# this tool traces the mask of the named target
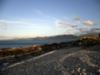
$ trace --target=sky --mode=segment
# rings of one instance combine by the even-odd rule
[[[100,28],[100,0],[0,0],[0,39],[9,38],[22,38],[37,37],[52,36],[56,35],[71,34],[76,34],[74,35],[80,34],[86,31],[87,31],[92,28]]]

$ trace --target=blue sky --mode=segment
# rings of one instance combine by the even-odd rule
[[[79,28],[83,29],[87,28],[87,29],[91,28],[96,27],[98,28],[100,24],[100,0],[0,0],[0,36],[3,37],[29,37],[46,36],[58,35],[65,34],[73,34],[80,33]],[[76,29],[75,27],[76,25]]]

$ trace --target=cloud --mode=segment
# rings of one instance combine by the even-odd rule
[[[6,26],[12,24],[17,25],[15,24],[20,25],[33,25],[33,23],[28,21],[20,20],[13,21],[9,20],[0,20],[0,26],[4,26],[5,25]]]
[[[7,23],[0,20],[0,29],[6,29],[7,25]]]
[[[79,21],[81,20],[80,16],[76,16],[74,19],[74,20]]]
[[[66,29],[66,33],[69,34],[73,34],[77,32],[76,26],[77,27],[76,25],[65,20],[57,20],[55,23],[57,28],[64,29]]]
[[[4,32],[11,29],[12,27],[12,29],[16,27],[21,28],[23,27],[29,29],[27,28],[31,28],[31,26],[36,25],[37,25],[37,24],[30,21],[22,20],[0,20],[0,31],[4,31]]]
[[[74,22],[72,22],[65,20],[56,20],[55,23],[57,27],[66,28],[64,27],[69,27],[70,26],[72,28],[76,28],[77,26],[78,25]]]
[[[56,20],[56,26],[59,27],[64,28],[68,26],[71,26],[72,24],[64,20]]]
[[[82,32],[87,32],[89,30],[86,28],[82,28],[78,29],[80,30],[80,32],[84,33]]]
[[[66,31],[75,32],[73,33],[79,32],[81,34],[88,33],[91,29],[91,27],[92,29],[94,25],[96,25],[95,21],[91,20],[83,20],[79,17],[81,16],[77,16],[73,19],[75,20],[67,20],[69,21],[65,20],[57,20],[56,22],[56,26],[59,28],[66,29]],[[73,31],[70,31],[71,30]]]
[[[86,26],[90,26],[89,27],[94,25],[94,21],[88,20],[87,20],[82,23]]]

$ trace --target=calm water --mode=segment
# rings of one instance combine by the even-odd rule
[[[23,39],[25,40],[19,39],[21,40],[6,40],[0,41],[0,48],[6,48],[17,47],[30,46],[36,44],[41,45],[46,44],[57,43],[69,41],[74,40],[72,39]]]
[[[4,41],[0,41],[0,48],[5,48],[18,47],[29,46],[35,44],[46,44],[47,42],[45,40],[45,42],[37,40],[36,41],[34,40],[11,40],[7,41],[8,40]]]

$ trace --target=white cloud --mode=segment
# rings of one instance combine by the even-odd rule
[[[86,26],[90,26],[89,27],[94,25],[94,21],[88,20],[87,20],[82,23]]]
[[[30,22],[18,20],[14,21],[6,20],[0,20],[0,25],[3,24],[3,25],[6,24],[4,25],[11,24],[19,24],[26,25],[33,24]]]
[[[91,29],[94,24],[94,21],[90,20],[81,21],[83,20],[80,21],[80,17],[78,17],[77,15],[76,20],[69,20],[63,19],[65,20],[61,19],[57,19],[53,20],[55,19],[52,20],[53,17],[47,16],[40,11],[37,12],[41,14],[41,15],[45,15],[45,17],[46,17],[52,21],[53,23],[55,20],[55,24],[58,32],[61,32],[65,34],[65,33],[68,34],[74,34],[80,31],[80,33],[84,33]],[[42,21],[42,22],[38,20],[36,21],[22,19],[20,20],[12,20],[14,21],[8,20],[0,20],[0,30],[3,31],[1,30],[6,30],[8,26],[8,30],[9,30],[14,27],[12,26],[15,25],[19,25],[18,28],[24,28],[22,27],[26,28],[26,31],[34,29],[37,29],[40,28],[42,30],[43,29],[42,25],[45,25],[43,24],[48,25],[49,24],[50,26],[49,21]],[[37,35],[37,32],[34,30],[34,34],[36,32]],[[56,34],[56,29],[55,32]],[[47,28],[43,27],[46,28],[44,30]]]
[[[77,27],[76,25],[65,20],[56,20],[56,22],[55,23],[57,28],[66,29],[66,32],[64,33],[69,34],[73,34],[77,32],[76,26]]]
[[[65,20],[56,20],[55,23],[57,27],[59,27],[64,28],[69,26],[73,28],[76,28],[77,26],[78,25],[74,22],[72,22]]]
[[[70,25],[70,26],[73,25],[64,20],[56,20],[56,26],[59,27],[64,28]]]
[[[89,30],[86,28],[82,28],[78,29],[80,30],[80,32],[84,33],[82,32],[87,32]]]
[[[83,34],[89,32],[95,23],[95,22],[91,20],[87,20],[83,21],[82,19],[80,22],[80,17],[79,16],[75,17],[75,18],[74,22],[72,19],[72,21],[62,20],[57,20],[56,23],[56,27],[64,29],[66,29],[66,32],[71,33],[69,32],[73,33],[77,33],[80,32],[78,33]]]

